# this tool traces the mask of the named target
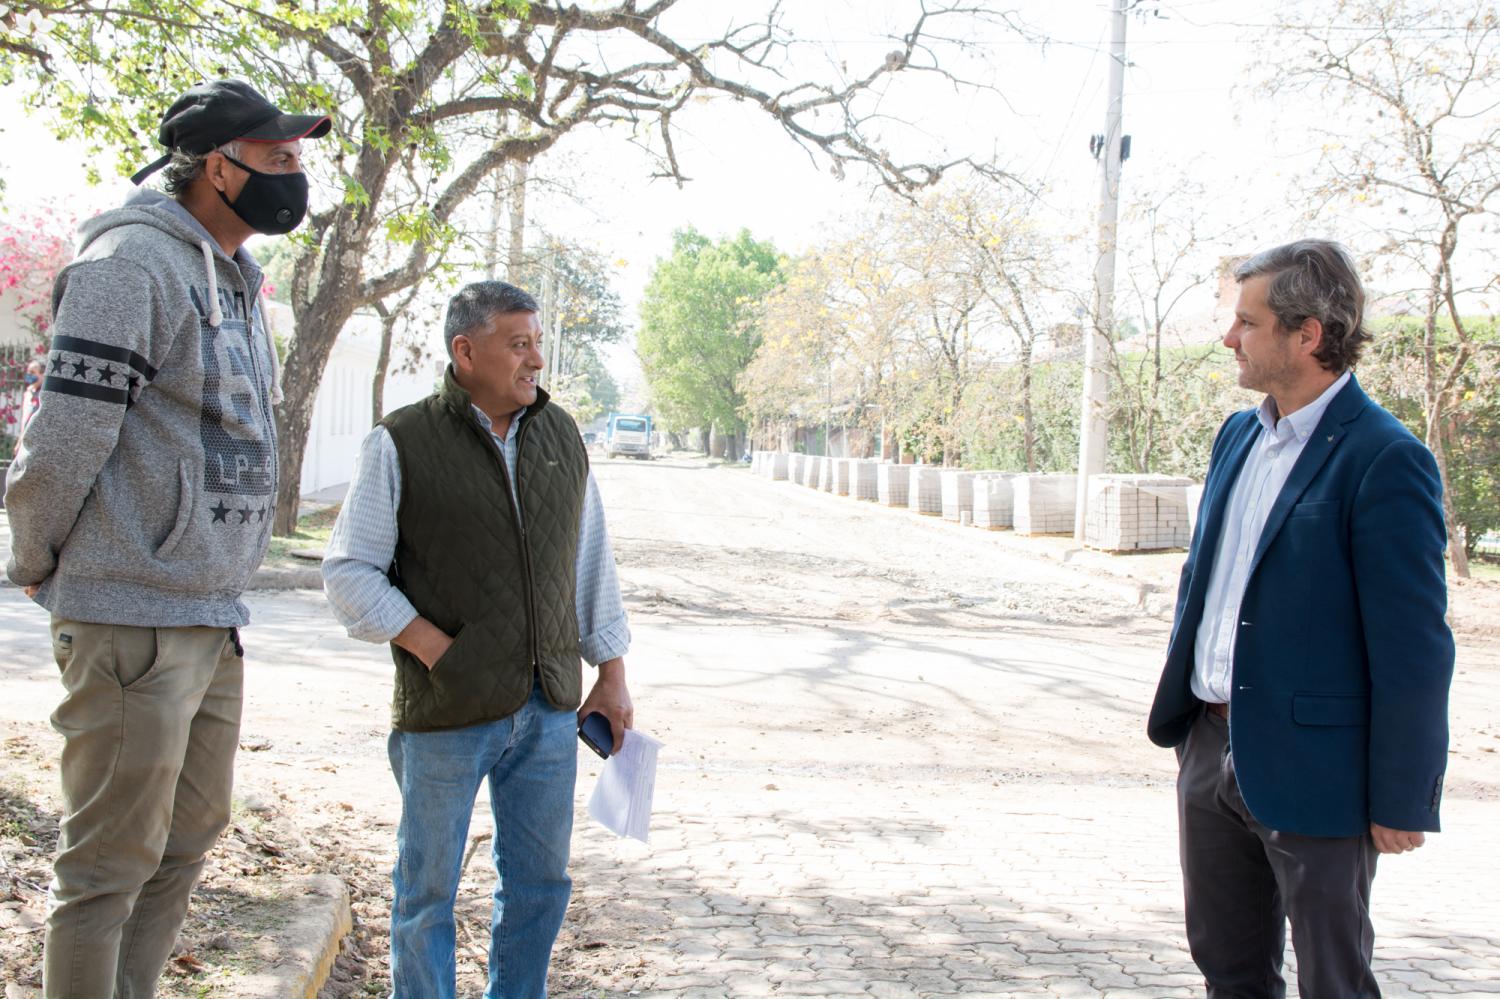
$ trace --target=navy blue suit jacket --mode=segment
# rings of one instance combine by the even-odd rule
[[[1445,535],[1438,470],[1430,452],[1351,379],[1330,403],[1270,511],[1244,592],[1233,660],[1230,738],[1242,798],[1258,821],[1277,831],[1316,836],[1363,835],[1372,822],[1404,831],[1436,831],[1447,750],[1447,702],[1454,661],[1454,642],[1446,622]],[[1190,689],[1195,640],[1232,487],[1262,428],[1252,409],[1228,417],[1214,443],[1196,530],[1182,574],[1167,659],[1150,714],[1147,734],[1159,746],[1179,746],[1203,709]]]

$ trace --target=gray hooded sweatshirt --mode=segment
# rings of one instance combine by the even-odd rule
[[[243,248],[230,259],[183,206],[156,191],[139,191],[125,205],[85,222],[78,257],[59,274],[54,288],[52,340],[37,410],[7,477],[5,499],[13,538],[7,576],[19,586],[41,584],[36,600],[60,618],[90,622],[150,626],[240,626],[249,621],[240,595],[269,545],[277,473],[272,404],[279,393],[275,351],[257,301],[263,274]]]

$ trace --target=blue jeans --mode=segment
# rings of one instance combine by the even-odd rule
[[[455,932],[453,912],[470,820],[480,784],[487,776],[495,827],[492,852],[498,875],[492,915],[487,999],[542,999],[552,950],[572,888],[567,874],[577,762],[575,712],[553,708],[536,688],[527,703],[509,718],[451,730],[391,733],[388,744],[390,762],[402,796],[391,928],[391,970],[394,999],[452,999],[455,995]]]

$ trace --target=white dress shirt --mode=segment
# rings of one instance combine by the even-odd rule
[[[1331,401],[1352,377],[1347,370],[1312,403],[1277,421],[1275,402],[1268,396],[1256,413],[1262,428],[1231,489],[1195,641],[1195,658],[1191,686],[1194,696],[1211,703],[1228,703],[1231,699],[1233,660],[1241,607],[1251,567],[1268,515],[1297,461]]]
[[[353,638],[375,642],[389,642],[419,615],[407,597],[391,583],[386,573],[394,558],[398,537],[397,513],[401,494],[400,466],[395,445],[384,426],[376,426],[364,440],[353,478],[329,542],[322,567],[326,594],[336,617]],[[631,640],[597,485],[590,471],[580,520],[576,565],[575,609],[580,639],[580,657],[595,665],[626,654]],[[517,457],[517,435],[525,409],[511,420],[505,437],[496,435],[487,416],[475,406],[474,415],[491,436],[507,465],[513,500]]]

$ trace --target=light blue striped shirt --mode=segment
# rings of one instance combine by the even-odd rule
[[[393,561],[398,538],[397,512],[401,493],[400,467],[395,445],[385,428],[378,425],[365,437],[350,487],[330,538],[323,564],[325,590],[336,617],[354,639],[387,643],[419,615],[406,596],[388,581],[387,571]],[[590,471],[580,520],[576,567],[575,609],[580,637],[580,657],[595,665],[626,654],[630,636],[597,484]],[[525,409],[511,420],[504,439],[494,434],[490,419],[476,407],[473,412],[501,451],[513,484],[516,478],[517,434]]]

